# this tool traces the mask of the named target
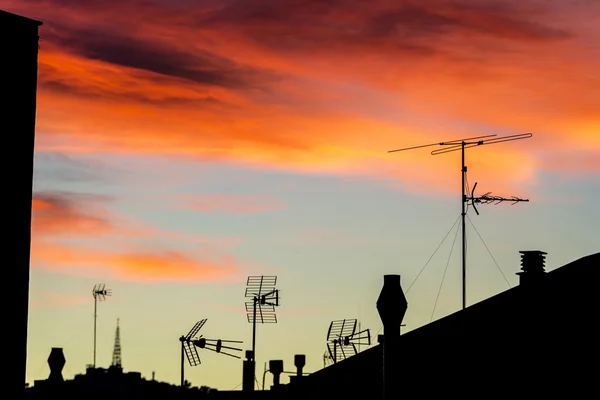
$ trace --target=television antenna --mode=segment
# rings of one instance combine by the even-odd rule
[[[370,330],[368,329],[357,332],[357,319],[345,319],[341,320],[336,320],[331,322],[328,330],[327,339],[327,345],[329,358],[334,364],[353,355],[357,354],[357,345],[365,345],[369,346],[371,343]]]
[[[106,284],[96,284],[93,289],[92,293],[94,298],[94,339],[93,343],[94,347],[93,354],[93,368],[96,368],[96,355],[97,333],[97,305],[98,301],[105,301],[107,296],[111,296],[111,289],[106,289]]]
[[[197,349],[198,348],[210,350],[218,353],[239,359],[241,357],[232,352],[242,351],[242,349],[222,344],[237,343],[243,343],[242,341],[215,339],[209,339],[202,336],[195,337],[208,319],[202,319],[196,323],[188,333],[188,334],[179,338],[181,345],[181,387],[185,386],[184,373],[184,354],[188,361],[189,365],[193,367],[201,364],[201,362]]]
[[[245,298],[251,298],[252,300],[245,303],[248,321],[253,326],[252,337],[252,360],[255,366],[256,356],[255,348],[256,342],[256,323],[277,323],[277,319],[275,311],[275,307],[279,306],[279,290],[275,288],[277,281],[277,276],[262,276],[249,276],[247,280],[247,285],[245,293]]]
[[[467,194],[466,181],[467,168],[465,164],[465,149],[478,146],[495,144],[510,141],[525,139],[532,137],[532,133],[525,133],[499,137],[495,134],[480,136],[449,141],[392,150],[388,151],[388,153],[410,150],[434,146],[449,146],[445,148],[431,151],[431,155],[437,155],[455,151],[461,151],[461,172],[462,178],[461,199],[462,239],[462,308],[466,309],[466,208],[469,204],[473,207],[478,216],[479,214],[475,204],[487,204],[491,203],[496,204],[503,202],[510,201],[514,204],[521,202],[527,202],[530,200],[519,198],[514,196],[509,198],[497,196],[492,196],[491,192],[475,197],[474,192],[478,182],[473,187],[470,194]]]

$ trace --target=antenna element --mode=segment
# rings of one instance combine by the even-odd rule
[[[188,333],[188,334],[179,338],[181,345],[181,386],[185,387],[184,372],[184,353],[190,366],[193,367],[201,364],[201,362],[197,349],[198,348],[210,350],[215,352],[239,359],[241,357],[232,352],[238,351],[242,352],[242,349],[225,345],[222,343],[244,343],[241,341],[214,339],[209,339],[205,338],[201,335],[197,337],[196,336],[208,319],[202,319],[195,324]],[[227,351],[222,351],[224,349]]]
[[[357,319],[345,319],[343,320],[336,320],[331,322],[328,330],[327,339],[327,345],[329,357],[324,356],[324,360],[328,359],[335,363],[351,356],[357,354],[357,345],[365,345],[369,346],[371,343],[370,330],[368,329],[357,332]]]

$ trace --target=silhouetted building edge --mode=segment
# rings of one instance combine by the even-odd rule
[[[26,377],[27,339],[30,261],[32,189],[33,177],[33,161],[35,137],[39,33],[38,29],[42,22],[0,10],[0,47],[3,53],[0,65],[0,77],[5,80],[2,93],[3,99],[0,117],[5,128],[3,137],[5,150],[10,152],[10,157],[3,157],[2,171],[11,171],[4,175],[4,185],[11,190],[10,212],[5,213],[6,248],[10,254],[7,264],[14,270],[15,284],[17,288],[16,299],[12,291],[4,291],[5,296],[10,296],[11,303],[16,305],[17,322],[8,331],[6,341],[16,348],[19,355],[7,378],[10,387],[7,392],[23,393],[23,387]]]

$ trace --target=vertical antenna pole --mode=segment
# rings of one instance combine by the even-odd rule
[[[465,141],[462,141],[461,145],[462,171],[462,193],[461,204],[462,212],[461,210],[462,226],[462,308],[465,309],[466,307],[466,205],[467,199],[466,195],[465,180],[467,169],[465,162]]]
[[[253,324],[252,345],[252,350],[253,360],[256,361],[255,345],[256,329],[256,309],[258,298],[254,296],[253,307]]]
[[[259,300],[258,296],[255,296],[253,300],[253,324],[252,345],[252,359],[254,367],[254,371],[253,373],[255,380],[256,378],[255,374],[256,356],[255,350],[256,330],[256,313],[257,303]],[[254,381],[253,384],[254,386]]]
[[[184,385],[184,344],[182,340],[181,345],[181,369],[180,373],[181,379],[181,387],[185,386]]]
[[[94,296],[94,332],[93,347],[94,345],[93,354],[93,367],[96,368],[96,329],[97,309],[97,298],[98,297]]]

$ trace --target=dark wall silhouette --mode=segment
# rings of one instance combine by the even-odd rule
[[[27,340],[31,223],[34,138],[35,134],[38,45],[38,28],[42,23],[0,10],[0,49],[1,53],[0,72],[2,103],[0,110],[0,119],[4,128],[2,132],[4,156],[2,158],[3,183],[7,209],[4,212],[4,248],[9,256],[6,265],[11,275],[10,286],[16,286],[16,293],[11,290],[3,290],[4,296],[10,296],[9,300],[2,303],[12,305],[17,318],[5,332],[9,336],[5,340],[18,353],[6,373],[11,375],[4,381],[14,387],[14,393],[22,393],[25,381]],[[13,393],[13,387],[7,388],[9,393]]]

